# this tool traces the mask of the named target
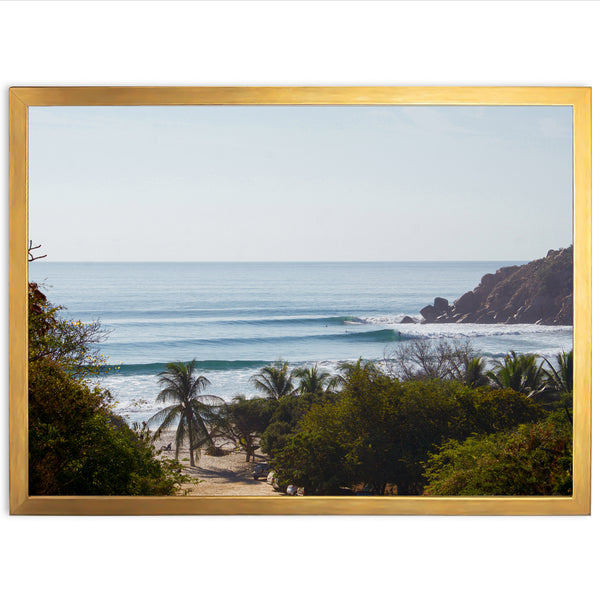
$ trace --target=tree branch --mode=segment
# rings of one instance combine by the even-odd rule
[[[47,257],[47,255],[43,255],[34,257],[32,253],[32,251],[41,248],[41,244],[33,247],[33,243],[30,239],[29,243],[28,254],[28,262],[32,262],[39,259]]]

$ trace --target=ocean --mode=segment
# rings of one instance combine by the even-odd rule
[[[277,360],[286,360],[293,366],[318,364],[334,373],[341,362],[362,359],[379,361],[413,339],[469,339],[480,353],[492,360],[511,350],[536,353],[549,358],[572,347],[572,328],[529,325],[399,324],[404,315],[419,319],[419,310],[439,296],[452,301],[477,286],[482,276],[508,264],[506,262],[480,262],[198,263],[38,262],[29,264],[29,279],[38,283],[53,304],[65,306],[64,317],[87,322],[99,319],[109,334],[100,349],[108,364],[117,367],[101,378],[101,384],[110,389],[116,400],[115,411],[134,423],[144,421],[160,408],[155,399],[159,391],[157,376],[167,362],[197,360],[199,372],[212,382],[205,392],[230,400],[234,395],[256,393],[249,380],[261,367]]]

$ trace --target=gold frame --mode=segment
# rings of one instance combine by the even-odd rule
[[[19,87],[9,89],[9,377],[10,513],[22,514],[323,514],[566,515],[590,513],[591,441],[591,89],[583,87],[67,87]],[[46,497],[28,495],[27,394],[28,168],[28,110],[29,106],[118,105],[251,105],[564,105],[573,108],[574,355],[575,359],[574,398],[573,497],[348,497],[112,497],[108,496]]]

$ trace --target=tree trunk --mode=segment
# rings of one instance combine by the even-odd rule
[[[190,420],[188,416],[188,430],[189,442],[190,462],[190,466],[195,468],[194,453],[192,439],[191,422],[191,418]]]

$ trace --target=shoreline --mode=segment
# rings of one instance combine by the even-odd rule
[[[400,343],[409,343],[416,338],[428,340],[432,343],[470,340],[475,350],[489,360],[500,359],[512,349],[520,353],[532,352],[550,360],[559,352],[573,346],[573,327],[561,325],[451,324],[414,324],[402,326],[402,337],[397,338]],[[114,411],[131,423],[147,421],[161,407],[154,402],[159,390],[157,375],[164,364],[152,362],[153,369],[143,366],[140,373],[126,365],[124,372],[113,372],[102,375],[102,385],[112,391],[117,404]],[[205,393],[219,396],[229,403],[237,394],[244,394],[249,398],[257,393],[249,379],[258,372],[262,363],[269,364],[276,361],[256,361],[247,361],[255,366],[218,370],[203,367],[203,361],[199,361],[199,373],[207,377],[211,382]],[[293,358],[289,362],[292,367],[303,366],[312,367],[316,361],[321,368],[333,373],[338,372],[338,365],[346,361],[354,362],[361,356],[366,359],[365,348],[361,345],[355,345],[356,354],[351,358],[308,360]],[[384,363],[390,358],[384,354],[394,349],[395,344],[380,344],[380,353],[374,362]],[[235,365],[241,361],[225,361],[219,363]]]

